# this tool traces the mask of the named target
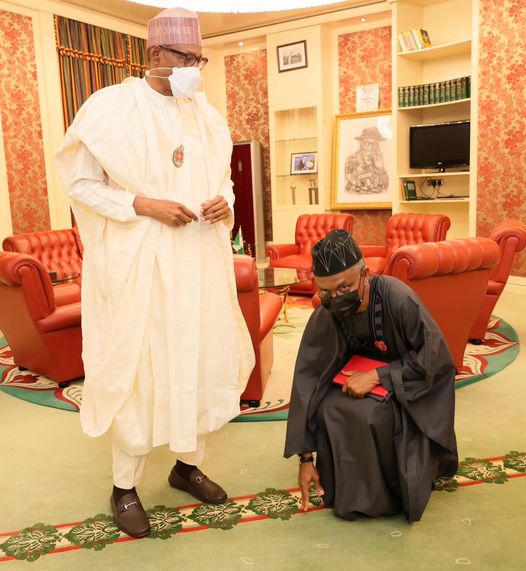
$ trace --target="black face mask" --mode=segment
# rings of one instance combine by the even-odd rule
[[[355,316],[363,301],[358,292],[360,290],[353,290],[353,291],[334,297],[323,298],[322,301],[323,306],[337,318],[343,321],[347,320]]]

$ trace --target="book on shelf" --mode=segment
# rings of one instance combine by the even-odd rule
[[[410,31],[404,31],[402,33],[406,43],[409,49],[409,51],[413,51],[417,49],[416,45]]]
[[[410,33],[415,44],[417,49],[424,49],[424,45],[421,39],[420,35],[416,29],[412,29],[411,28]]]
[[[400,46],[401,52],[414,51],[431,47],[431,43],[429,37],[428,31],[418,28],[413,28],[413,29],[399,33],[398,36],[398,42]]]
[[[426,30],[414,28],[410,31],[415,38],[418,43],[421,47],[420,49],[428,48],[432,46],[429,36],[428,32]]]
[[[410,50],[409,49],[405,41],[405,39],[403,35],[403,33],[399,33],[398,36],[398,41],[402,52],[406,52]]]
[[[439,82],[408,86],[402,86],[398,88],[398,103],[399,107],[409,107],[430,105],[455,101],[465,99],[470,97],[470,76],[463,77]]]

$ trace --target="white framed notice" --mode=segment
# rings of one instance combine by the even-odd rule
[[[379,108],[379,84],[368,84],[370,85],[358,86],[356,89],[356,112],[358,113],[370,111],[377,111]]]

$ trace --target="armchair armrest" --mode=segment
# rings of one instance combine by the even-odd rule
[[[500,251],[498,246],[493,240],[486,238],[472,238],[435,242],[429,242],[416,245],[408,245],[398,248],[390,258],[385,274],[397,277],[403,281],[412,280],[421,280],[429,277],[456,274],[482,269],[490,269],[497,265],[500,258]]]
[[[43,333],[48,333],[70,327],[80,326],[81,320],[81,305],[80,301],[75,303],[57,307],[52,313],[36,322],[38,329]]]
[[[53,290],[49,276],[43,265],[37,259],[30,255],[13,252],[0,252],[0,283],[10,286],[18,287],[22,287],[32,318],[36,320],[40,319],[44,317],[54,310],[55,306],[55,300]]]
[[[255,260],[249,256],[245,255],[234,255],[233,258],[237,292],[250,292],[254,290],[257,291],[258,281]]]
[[[276,244],[267,246],[266,252],[270,259],[270,260],[274,260],[283,257],[291,255],[296,255],[300,253],[300,247],[296,244]]]

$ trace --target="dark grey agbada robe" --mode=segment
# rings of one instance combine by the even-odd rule
[[[427,503],[436,477],[454,475],[458,466],[458,460],[454,427],[454,383],[455,369],[450,352],[440,330],[415,293],[401,281],[390,277],[374,277],[370,279],[371,289],[369,309],[342,325],[323,307],[319,307],[311,316],[302,339],[296,364],[287,429],[285,457],[304,452],[317,452],[317,467],[325,494],[324,501],[340,517],[351,519],[364,515],[373,517],[405,511],[409,521],[419,521]],[[331,383],[334,377],[354,353],[390,363],[378,369],[382,385],[394,394],[387,401],[379,402],[371,398],[355,399],[341,392],[341,387]],[[380,351],[378,341],[384,341],[387,351]]]

